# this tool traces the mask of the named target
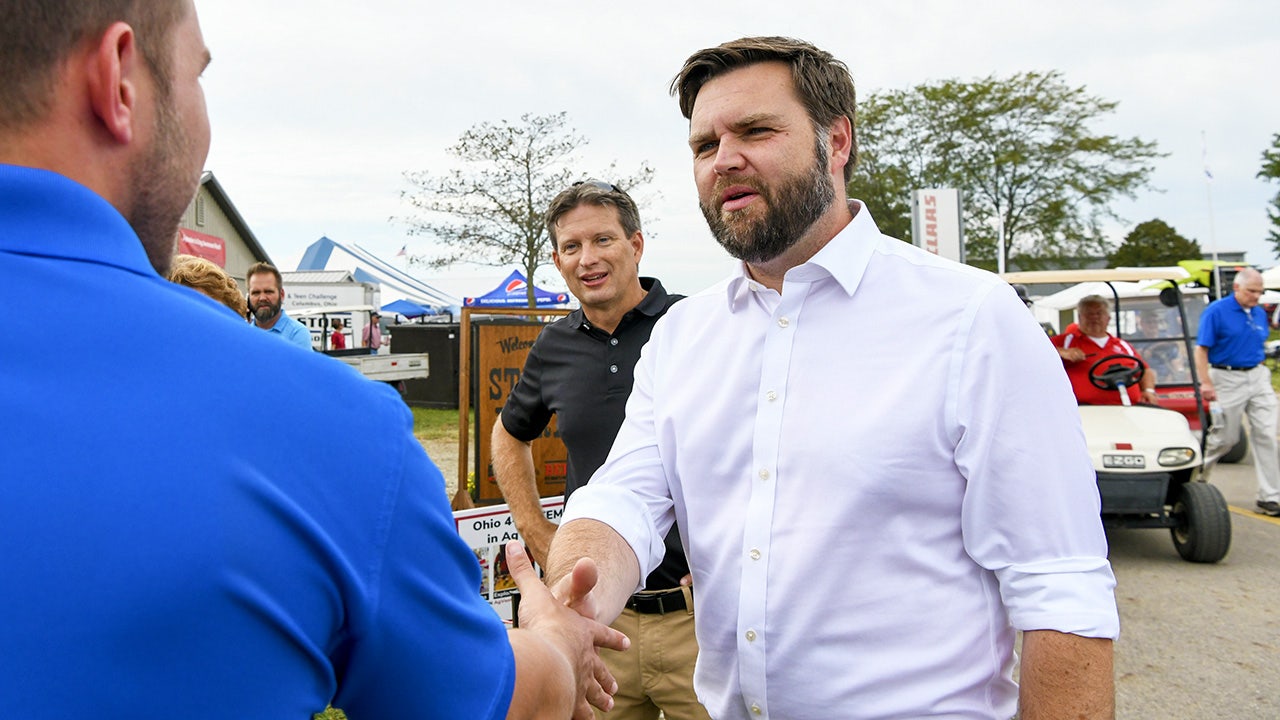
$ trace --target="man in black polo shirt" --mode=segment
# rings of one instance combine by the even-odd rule
[[[518,383],[493,428],[492,453],[495,477],[509,505],[520,534],[535,561],[543,565],[556,527],[541,512],[530,443],[544,431],[554,413],[568,453],[566,498],[587,482],[606,457],[625,415],[625,405],[632,388],[634,367],[655,323],[680,296],[668,295],[656,279],[637,276],[644,243],[636,205],[625,192],[607,183],[586,180],[563,191],[553,201],[545,216],[555,264],[582,307],[544,329],[531,350]],[[666,536],[666,559],[646,580],[644,591],[634,594],[614,626],[633,640],[629,652],[600,652],[619,684],[609,720],[657,720],[660,709],[668,720],[708,717],[693,691],[692,676],[697,653],[691,587],[681,582],[690,572],[675,528]]]

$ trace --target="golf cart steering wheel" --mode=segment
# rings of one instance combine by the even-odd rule
[[[1121,383],[1130,388],[1136,386],[1145,373],[1146,365],[1141,359],[1135,356],[1126,354],[1113,354],[1104,357],[1095,362],[1088,371],[1088,379],[1092,385],[1102,390],[1116,391]],[[1101,366],[1116,361],[1104,368]]]

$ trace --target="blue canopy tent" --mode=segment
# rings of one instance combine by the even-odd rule
[[[382,306],[381,312],[400,315],[410,319],[435,314],[435,310],[404,299],[400,299]]]
[[[481,296],[464,298],[464,307],[507,307],[511,308],[528,306],[527,289],[527,278],[518,270],[514,270],[506,279],[491,291]],[[536,307],[550,307],[568,304],[569,298],[567,293],[554,293],[534,286]]]

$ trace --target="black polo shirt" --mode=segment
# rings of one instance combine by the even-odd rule
[[[517,385],[507,399],[500,416],[505,429],[515,438],[530,442],[542,434],[554,413],[557,417],[559,432],[567,450],[566,499],[587,481],[604,462],[625,417],[625,406],[633,385],[634,368],[657,320],[683,295],[669,295],[657,279],[641,277],[641,285],[648,293],[636,307],[624,315],[612,335],[592,326],[580,309],[545,327],[531,349]],[[674,589],[689,569],[674,526],[666,538],[667,552],[663,563],[646,578],[646,590]]]

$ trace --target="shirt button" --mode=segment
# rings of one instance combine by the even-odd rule
[[[610,366],[610,372],[613,373],[617,373],[618,371],[618,367],[616,364]]]
[[[778,318],[777,323],[780,328],[788,328],[790,320],[784,316]]]
[[[756,715],[762,714],[762,711],[759,705],[753,703],[751,706],[751,712]]]
[[[750,642],[754,642],[756,638],[756,634],[754,630],[748,630],[745,634],[746,639]]]
[[[771,390],[766,393],[767,400],[771,402],[777,400],[777,392]]]
[[[752,549],[749,554],[750,558],[753,560],[759,560],[761,557],[761,552],[757,549]]]
[[[770,471],[767,469],[761,469],[759,473],[760,479],[764,480],[768,480],[770,477]]]
[[[611,338],[610,340],[610,344],[614,346],[618,345],[619,340],[616,338]]]

